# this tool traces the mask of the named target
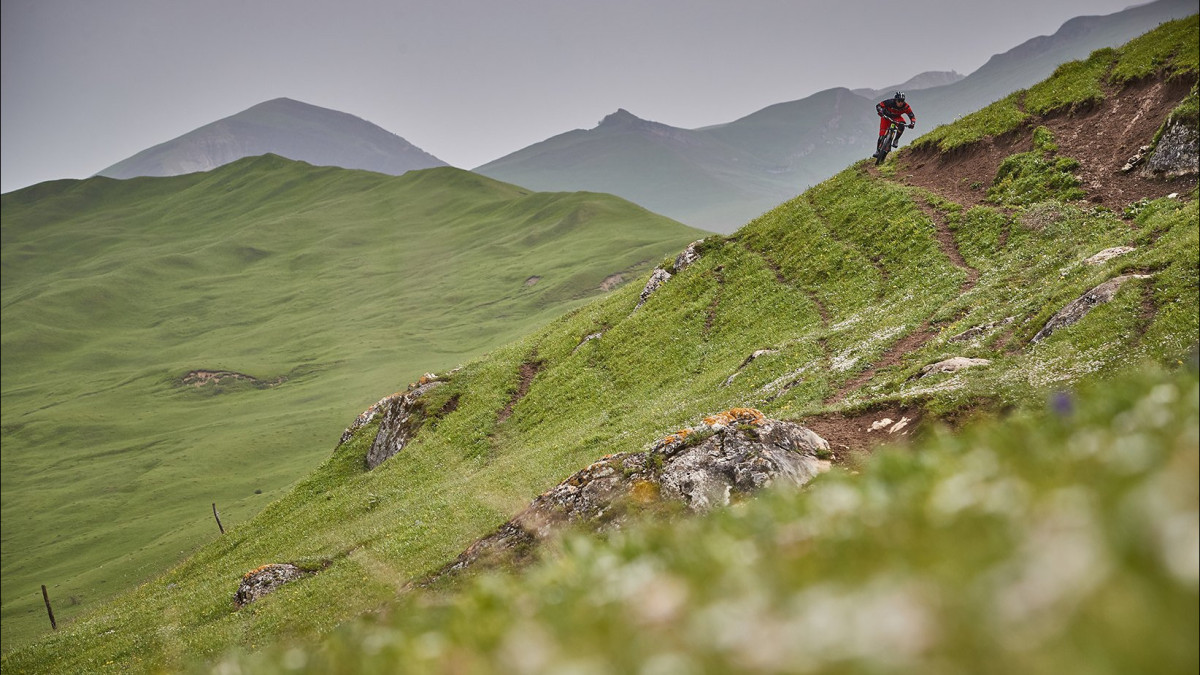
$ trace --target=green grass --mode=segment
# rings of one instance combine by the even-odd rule
[[[1104,78],[1112,69],[1117,57],[1116,49],[1101,49],[1092,53],[1087,60],[1070,62],[1060,66],[1050,78],[1030,88],[1025,94],[1023,101],[1025,111],[1034,115],[1045,115],[1058,111],[1075,109],[1097,103],[1105,97],[1103,86]]]
[[[1039,127],[1033,132],[1034,151],[1016,154],[1005,159],[1000,166],[993,184],[988,191],[988,198],[998,204],[1010,206],[1025,206],[1050,200],[1059,201],[1069,201],[1083,198],[1087,194],[1079,188],[1080,182],[1074,172],[1080,166],[1078,161],[1068,157],[1055,156],[1057,146],[1050,131],[1044,127]]]
[[[437,568],[517,511],[536,495],[605,453],[642,450],[649,442],[715,411],[748,404],[785,418],[831,409],[827,399],[898,341],[927,321],[938,335],[874,377],[836,407],[851,409],[893,401],[914,402],[943,413],[984,404],[1001,409],[1150,361],[1169,365],[1186,356],[1197,334],[1196,296],[1195,200],[1161,200],[1142,210],[1137,231],[1114,213],[1056,203],[1033,204],[1012,215],[982,207],[965,210],[913,188],[870,177],[864,163],[748,224],[734,239],[707,239],[703,258],[675,276],[635,312],[640,283],[630,284],[466,366],[432,394],[428,411],[457,396],[458,407],[421,432],[404,451],[371,473],[361,467],[375,427],[365,428],[283,498],[170,571],[35,644],[6,654],[5,670],[87,670],[108,662],[137,671],[177,668],[210,659],[229,649],[252,649],[291,639],[306,641],[390,600],[408,580]],[[1129,285],[1112,302],[1034,349],[1022,346],[1055,310],[1127,266],[1158,269],[1153,284],[1155,313],[1145,318],[1140,308],[1150,286]],[[237,613],[230,599],[240,575],[264,562],[330,560],[329,568]],[[969,263],[982,273],[971,293],[958,292],[966,274],[940,252],[923,201],[944,212]],[[985,356],[997,361],[990,367],[913,381],[920,366],[952,355]],[[999,329],[970,344],[949,343],[948,337],[969,327],[1013,316],[1010,352]],[[1138,256],[1087,269],[1076,262],[1105,247],[1132,241],[1140,245]],[[516,391],[521,363],[537,360],[544,365],[504,423],[496,416]],[[765,347],[779,350],[737,370],[747,355]],[[583,336],[600,331],[604,336],[580,345]]]
[[[275,673],[444,672],[636,672],[660,668],[674,672],[791,672],[803,664],[803,671],[848,673],[1185,672],[1197,663],[1196,485],[1200,384],[1194,368],[1172,374],[1150,365],[1146,373],[1106,379],[1071,397],[1033,400],[1009,420],[981,423],[958,433],[935,432],[913,447],[881,451],[862,464],[819,477],[804,491],[777,491],[701,518],[649,522],[602,537],[569,536],[543,561],[521,574],[483,574],[451,593],[416,593],[401,599],[386,616],[365,618],[336,631],[322,644],[284,643],[252,656],[234,651],[221,663],[235,672]]]
[[[165,569],[217,535],[209,504],[216,502],[226,528],[245,522],[323,461],[344,427],[366,406],[431,369],[445,369],[527,332],[600,293],[600,284],[609,274],[635,275],[702,234],[608,195],[536,193],[461,171],[441,168],[394,177],[306,165],[268,156],[246,160],[207,174],[123,181],[100,178],[44,184],[3,196],[3,639],[6,650],[48,629],[38,585],[48,585],[58,618],[65,621]],[[238,381],[198,388],[180,383],[192,369],[233,370],[267,381],[287,378],[276,386]]]
[[[1197,193],[1140,203],[1132,216],[1064,199],[1069,188],[1038,183],[1039,199],[968,208],[873,172],[864,161],[747,224],[732,236],[706,238],[703,258],[678,273],[635,311],[645,276],[467,362],[431,395],[426,410],[455,409],[430,420],[403,452],[369,473],[361,465],[377,427],[366,426],[284,496],[162,575],[66,624],[58,633],[4,653],[3,668],[11,672],[154,671],[204,667],[227,654],[270,649],[243,668],[330,668],[343,651],[349,671],[522,667],[504,659],[543,658],[541,668],[745,670],[753,658],[793,660],[795,648],[824,669],[1050,672],[1114,664],[1114,672],[1157,670],[1195,661],[1195,626],[1195,578],[1177,572],[1181,554],[1151,524],[1177,518],[1183,542],[1194,536],[1195,481],[1172,485],[1172,476],[1195,477],[1196,374],[1168,372],[1194,353],[1200,327]],[[642,450],[656,439],[720,410],[753,405],[771,416],[801,420],[814,412],[859,411],[890,404],[914,405],[950,417],[1021,410],[1017,420],[887,453],[798,495],[774,495],[707,519],[647,525],[606,543],[573,537],[564,552],[526,576],[489,578],[446,597],[397,597],[411,580],[437,569],[549,488],[604,454]],[[264,563],[287,561],[329,566],[238,612],[231,602],[240,575]],[[1037,344],[1030,340],[1053,314],[1096,284],[1132,271],[1151,277],[1127,283],[1111,302]],[[929,626],[915,641],[869,635],[878,616],[914,616],[898,626]],[[992,365],[919,379],[920,367],[951,356],[985,357]],[[967,265],[980,273],[974,285],[938,244],[939,223],[949,228]],[[1063,418],[1041,412],[1041,402],[1081,387],[1090,392],[1067,400],[1076,412]],[[872,368],[896,344],[927,331],[932,336],[885,367]],[[541,367],[507,419],[498,414],[515,399],[523,363]],[[1081,261],[1116,244],[1137,246],[1136,252],[1093,266]],[[1047,179],[1054,168],[1016,159],[1017,178]],[[392,620],[351,625],[319,647],[342,623],[381,608]],[[832,625],[852,632],[847,652],[833,639],[814,643]],[[1054,152],[1052,137],[1038,131],[1034,160]],[[996,326],[970,341],[949,338],[981,324]],[[1140,500],[1146,495],[1170,495],[1167,510]],[[674,611],[630,617],[662,603]],[[872,375],[853,391],[842,389],[870,369]],[[393,387],[365,393],[360,409]],[[775,350],[743,366],[748,355],[762,348]]]
[[[1200,18],[1196,15],[1167,23],[1143,37],[1131,41],[1120,50],[1120,56],[1111,73],[1112,80],[1117,83],[1124,83],[1153,76],[1164,72],[1171,77],[1200,73],[1200,55],[1196,49],[1197,33],[1200,28]]]
[[[1159,74],[1169,77],[1195,76],[1200,70],[1197,60],[1197,33],[1200,28],[1200,17],[1194,16],[1169,22],[1115,49],[1098,49],[1086,60],[1067,63],[1059,66],[1051,77],[1025,90],[1016,92],[952,123],[940,126],[912,142],[912,148],[935,148],[942,153],[968,146],[989,137],[997,137],[1017,130],[1034,116],[1090,106],[1105,98],[1105,86],[1117,86]]]

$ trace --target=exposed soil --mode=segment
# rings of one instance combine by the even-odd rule
[[[606,277],[601,283],[599,287],[600,290],[606,292],[615,289],[623,283],[625,279],[624,275],[620,273],[612,274]]]
[[[1017,131],[987,139],[945,155],[932,148],[900,151],[895,157],[897,180],[931,191],[943,198],[967,206],[983,204],[1000,164],[1010,155],[1033,150],[1032,131],[1039,125],[1052,130],[1059,154],[1081,162],[1077,174],[1090,202],[1118,211],[1141,199],[1152,199],[1190,191],[1197,186],[1197,175],[1165,179],[1143,177],[1137,169],[1124,173],[1121,169],[1142,146],[1149,144],[1168,114],[1189,93],[1193,80],[1178,79],[1170,82],[1151,80],[1109,90],[1104,101],[1081,110],[1068,110],[1033,119]],[[835,403],[870,380],[876,372],[899,362],[906,354],[921,347],[937,333],[926,323],[891,347],[876,363],[844,384],[826,403]],[[920,205],[936,225],[938,245],[954,264],[968,272],[959,293],[970,291],[979,278],[979,272],[966,263],[942,214],[928,205]],[[1012,340],[1016,327],[1008,327],[1003,348],[1010,352],[1021,347]],[[1152,316],[1154,310],[1152,302],[1143,301],[1142,316]],[[873,166],[866,170],[878,176]]]
[[[544,366],[544,361],[536,360],[536,353],[520,366],[520,381],[517,389],[503,409],[499,412],[497,423],[503,422],[509,418],[518,402],[527,394],[536,375]]]
[[[834,464],[844,464],[853,453],[868,452],[877,445],[903,442],[921,427],[925,414],[919,406],[887,406],[854,413],[829,413],[811,416],[798,421],[828,441],[833,452]]]
[[[1109,91],[1103,101],[1085,110],[1065,111],[1032,120],[1018,131],[985,140],[943,155],[931,147],[905,151],[897,156],[897,176],[908,183],[922,187],[966,206],[985,203],[987,188],[992,184],[999,164],[1009,155],[1033,150],[1032,129],[1044,125],[1053,132],[1059,155],[1077,159],[1081,165],[1077,173],[1090,201],[1118,211],[1138,199],[1163,197],[1173,192],[1184,193],[1197,186],[1197,175],[1169,179],[1148,179],[1140,176],[1138,170],[1123,173],[1120,168],[1144,145],[1149,144],[1168,114],[1190,90],[1192,80],[1177,79],[1170,82],[1152,80]]]
[[[443,418],[458,409],[460,402],[461,394],[456,393],[448,399],[444,405],[439,410],[436,416],[439,419]]]
[[[250,375],[234,371],[198,369],[187,372],[179,381],[181,385],[200,388],[209,385],[217,386],[223,384],[229,384],[240,381],[249,383],[257,387],[272,387],[284,382],[287,378],[282,376],[269,380],[262,380]]]
[[[959,250],[953,233],[949,228],[944,216],[940,211],[926,204],[918,204],[922,211],[928,215],[935,226],[936,232],[935,236],[941,250],[952,262],[956,266],[966,271],[967,275],[960,289],[960,294],[965,293],[974,287],[980,276],[980,272],[968,264]]]

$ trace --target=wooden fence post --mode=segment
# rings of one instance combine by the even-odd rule
[[[217,509],[215,503],[213,503],[212,506],[213,513],[219,528],[221,534],[224,535],[224,530],[219,517]]]
[[[57,626],[48,596],[48,592],[45,585],[41,585],[41,589],[45,604],[53,630],[57,630]]]

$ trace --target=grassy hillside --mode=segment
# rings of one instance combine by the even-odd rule
[[[964,187],[958,173],[936,174],[937,158],[902,150],[880,170],[860,162],[726,236],[706,237],[698,260],[675,274],[638,308],[640,284],[629,284],[463,366],[427,395],[428,422],[402,452],[368,473],[362,465],[379,423],[365,425],[295,489],[177,567],[37,643],[5,654],[5,670],[175,669],[224,657],[243,671],[290,669],[562,672],[793,670],[1060,672],[1195,668],[1196,373],[1176,371],[1194,357],[1200,325],[1200,248],[1196,175],[1169,182],[1120,174],[1087,151],[1091,118],[1052,109],[1013,129],[1006,157],[977,142],[953,153],[989,167],[988,189]],[[655,440],[716,411],[745,406],[808,425],[863,416],[920,418],[927,439],[902,450],[861,458],[868,444],[836,448],[836,460],[853,470],[818,479],[801,495],[778,495],[705,519],[647,526],[605,543],[578,537],[533,573],[482,580],[437,597],[406,593],[406,587],[506,521],[532,498],[606,453],[642,450]],[[320,571],[238,611],[231,597],[244,573],[266,563],[291,561]],[[1043,338],[1049,319],[1092,288],[1124,277],[1112,300]],[[1194,77],[1185,54],[1161,49],[1165,57],[1147,78]],[[348,618],[382,608],[392,614],[382,625],[363,619],[322,645],[316,641]],[[938,436],[930,419],[960,426],[965,417],[995,420],[961,436]],[[922,374],[925,367],[955,356],[989,360],[958,372]],[[1119,195],[1104,184],[1066,180],[1076,172],[1122,181]],[[1162,118],[1119,143],[1148,143]],[[1117,245],[1132,249],[1103,261],[1084,262]],[[1141,44],[1170,42],[1168,26]],[[237,656],[270,645],[261,658]]]
[[[3,485],[3,641],[6,649],[48,629],[38,586],[48,585],[62,621],[168,567],[217,533],[210,505],[216,501],[226,528],[243,523],[325,459],[345,425],[367,405],[431,369],[444,369],[515,338],[603,291],[600,286],[613,274],[635,275],[702,234],[608,195],[535,193],[455,169],[435,169],[399,177],[323,168],[269,156],[247,159],[208,174],[124,181],[101,178],[43,184],[3,196]],[[191,372],[236,372],[253,378],[202,379]]]
[[[284,643],[253,656],[228,655],[221,667],[256,673],[470,672],[474,673],[641,672],[728,673],[761,672],[897,673],[1186,673],[1198,663],[1196,524],[1200,382],[1193,367],[1185,372],[1127,375],[1092,386],[1054,408],[1035,400],[1010,421],[933,434],[913,447],[881,450],[871,460],[824,476],[807,491],[776,491],[705,518],[645,523],[601,538],[574,535],[549,558],[520,575],[487,575],[453,594],[416,593],[403,597],[387,615],[356,622],[332,634],[321,647]]]

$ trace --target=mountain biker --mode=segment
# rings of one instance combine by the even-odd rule
[[[898,127],[892,143],[893,148],[897,147],[904,128],[902,116],[906,114],[909,118],[908,128],[914,128],[916,119],[915,113],[906,101],[906,95],[900,91],[896,91],[891,98],[883,100],[876,105],[877,112],[881,119],[878,145],[882,142],[884,136],[892,122],[897,123]]]

